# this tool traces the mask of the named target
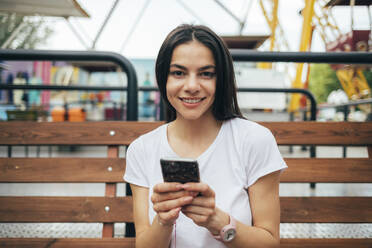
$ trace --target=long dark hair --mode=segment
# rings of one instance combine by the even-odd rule
[[[166,87],[172,55],[175,48],[180,45],[195,40],[202,43],[212,51],[216,65],[216,73],[217,79],[216,86],[215,99],[212,106],[212,112],[216,120],[226,120],[237,117],[243,118],[237,102],[236,85],[233,65],[231,56],[223,40],[208,27],[200,25],[192,25],[184,24],[179,26],[169,33],[162,45],[159,51],[156,62],[156,78],[159,89],[166,106],[166,117],[167,123],[176,119],[176,111],[167,99]]]

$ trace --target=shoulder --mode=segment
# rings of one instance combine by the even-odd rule
[[[167,124],[164,124],[151,131],[140,136],[136,139],[129,145],[128,152],[143,152],[145,151],[147,147],[153,147],[159,145],[160,140],[161,142],[162,135],[164,135],[166,127]]]
[[[243,138],[256,139],[260,139],[260,141],[263,137],[267,137],[269,138],[273,136],[270,130],[267,128],[253,121],[247,120],[248,119],[237,118],[233,118],[235,119],[228,120],[226,124],[230,127],[230,130],[239,135],[239,137]]]

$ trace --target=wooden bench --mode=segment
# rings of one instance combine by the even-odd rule
[[[62,223],[66,222],[103,223],[102,238],[0,238],[0,247],[135,247],[135,238],[114,238],[114,223],[133,222],[131,196],[116,196],[117,183],[121,183],[125,167],[125,158],[119,158],[119,146],[127,146],[138,136],[159,126],[161,122],[101,122],[69,123],[1,122],[0,127],[0,145],[88,145],[107,146],[107,158],[0,158],[0,183],[48,183],[52,182],[65,183],[73,182],[86,183],[105,183],[105,196],[100,197],[34,196],[0,196],[0,223]],[[279,145],[328,145],[367,146],[369,158],[285,158],[289,168],[282,174],[281,183],[308,183],[312,182],[331,183],[372,183],[372,123],[270,122],[260,123],[272,130]],[[281,223],[372,223],[372,197],[333,197],[281,197]],[[338,239],[282,238],[282,247],[372,247],[372,238],[364,239]]]

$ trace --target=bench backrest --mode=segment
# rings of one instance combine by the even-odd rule
[[[72,197],[54,196],[42,197],[8,196],[0,197],[0,222],[38,222],[98,222],[103,223],[102,235],[104,239],[22,239],[18,238],[10,239],[0,238],[0,245],[19,247],[25,246],[40,247],[46,245],[50,247],[68,246],[73,243],[75,247],[95,246],[116,247],[134,247],[134,238],[114,239],[114,223],[133,222],[131,196],[116,197],[117,183],[123,182],[122,176],[125,170],[125,158],[119,158],[119,146],[127,146],[138,136],[160,126],[162,122],[105,122],[63,123],[5,122],[0,124],[0,145],[107,145],[107,158],[0,158],[0,183],[48,183],[52,182],[65,183],[69,182],[98,183],[105,183],[105,197]],[[369,158],[285,158],[289,168],[281,175],[281,182],[290,183],[310,183],[314,182],[335,183],[372,183],[372,123],[270,122],[261,123],[272,131],[279,145],[324,145],[367,146]],[[372,197],[281,197],[281,223],[372,223]],[[282,247],[292,247],[299,246],[306,247],[321,246],[348,247],[365,247],[372,244],[372,239],[282,239]]]

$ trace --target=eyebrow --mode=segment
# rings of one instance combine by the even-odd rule
[[[198,71],[203,71],[209,69],[215,69],[215,65],[206,65],[208,66],[204,66],[198,69]],[[172,64],[171,63],[170,68],[172,67],[176,67],[179,68],[183,70],[187,70],[187,68],[181,65],[177,64]]]

